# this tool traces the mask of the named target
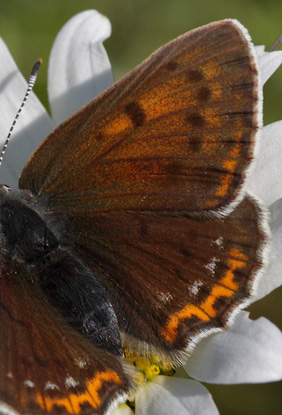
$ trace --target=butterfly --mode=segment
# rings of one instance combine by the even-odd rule
[[[0,187],[1,277],[0,304],[0,400],[22,415],[92,414],[105,415],[136,387],[136,371],[126,360],[123,350],[128,349],[145,356],[154,354],[177,365],[183,363],[201,338],[227,327],[238,310],[248,303],[256,277],[264,265],[264,250],[268,242],[268,229],[264,210],[256,199],[245,190],[246,175],[253,161],[257,134],[261,125],[261,86],[254,48],[245,28],[236,20],[223,20],[188,32],[159,49],[127,75],[57,127],[34,152],[21,173],[18,189],[12,190],[4,184]]]

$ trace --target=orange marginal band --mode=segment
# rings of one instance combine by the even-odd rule
[[[189,304],[179,311],[175,312],[170,318],[161,334],[167,342],[174,342],[176,339],[178,334],[177,330],[181,321],[192,317],[193,316],[198,318],[203,321],[209,321],[211,318],[216,316],[216,311],[213,307],[217,300],[222,297],[230,297],[239,289],[238,284],[234,282],[234,273],[236,269],[245,268],[247,259],[249,258],[237,249],[233,249],[228,253],[232,258],[228,260],[229,268],[225,274],[220,280],[218,284],[215,284],[206,300],[202,302],[199,306]]]
[[[112,382],[118,384],[122,382],[119,376],[115,371],[109,370],[110,371],[101,372],[97,373],[90,381],[86,382],[86,391],[80,394],[70,394],[64,398],[55,398],[43,397],[39,392],[36,397],[36,401],[40,406],[41,408],[50,412],[54,405],[64,406],[69,414],[80,414],[80,404],[86,403],[86,402],[90,404],[92,408],[97,409],[101,403],[101,400],[99,396],[99,391],[105,382]]]

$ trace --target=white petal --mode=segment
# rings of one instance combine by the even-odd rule
[[[18,178],[27,160],[43,139],[47,136],[54,126],[52,121],[44,108],[34,93],[31,93],[29,98],[15,127],[13,135],[6,152],[1,170],[1,183],[5,183],[13,187],[17,185]],[[27,83],[17,67],[7,47],[0,37],[0,115],[1,113],[0,122],[1,150],[10,128],[22,101],[27,87]]]
[[[113,80],[110,63],[102,42],[110,36],[111,32],[111,24],[107,18],[94,10],[88,10],[76,15],[65,24],[59,33],[55,41],[52,49],[49,63],[48,80],[48,89],[50,105],[53,118],[56,123],[60,123],[66,118],[112,84]]]
[[[134,415],[133,411],[125,404],[121,404],[114,410],[110,412],[110,415]]]
[[[282,51],[275,51],[273,52],[266,52],[260,55],[259,57],[260,71],[261,69],[262,84],[264,85],[265,83],[272,75],[278,68],[282,63]]]
[[[276,288],[282,285],[282,199],[280,199],[270,206],[271,219],[272,241],[272,245],[270,254],[269,263],[262,277],[259,282],[257,292],[253,301],[252,302],[264,297]]]
[[[282,197],[282,165],[281,161],[282,149],[282,120],[268,125],[263,128],[260,146],[253,169],[250,175],[247,179],[247,187],[258,196],[269,206],[278,199]]]
[[[0,414],[3,415],[20,415],[18,411],[14,410],[11,406],[8,405],[3,402],[0,402]]]
[[[263,45],[258,45],[260,46],[255,46],[255,50],[258,57],[262,56],[265,52],[265,46]]]
[[[219,414],[210,394],[205,387],[195,381],[173,377],[161,376],[157,376],[154,381],[140,387],[137,392],[135,401],[136,405],[135,415],[170,415],[174,414],[181,415],[214,415]]]
[[[185,369],[189,375],[200,381],[221,384],[256,383],[277,381],[282,379],[282,333],[276,326],[266,319],[262,317],[254,321],[248,318],[249,313],[245,312],[240,312],[231,328],[226,332],[214,335],[203,340],[196,348],[186,366]]]

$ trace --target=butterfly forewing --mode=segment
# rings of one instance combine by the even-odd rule
[[[172,212],[178,211],[197,212],[223,209],[237,198],[243,183],[246,170],[252,158],[255,133],[259,125],[257,106],[258,98],[257,69],[253,54],[253,48],[238,23],[231,21],[222,21],[197,29],[182,36],[163,47],[112,87],[56,129],[36,152],[24,169],[20,181],[20,188],[28,188],[37,193],[50,196],[50,205],[53,211],[63,213],[70,216],[90,212],[99,212],[127,210],[148,210]]]

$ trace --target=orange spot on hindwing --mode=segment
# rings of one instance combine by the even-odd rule
[[[182,309],[172,314],[161,333],[166,342],[175,342],[178,335],[178,328],[181,322],[190,318],[196,317],[200,320],[207,322],[216,317],[217,312],[214,306],[217,300],[223,297],[232,297],[239,288],[238,284],[234,281],[235,277],[235,271],[245,267],[248,257],[237,249],[233,249],[229,251],[229,259],[226,261],[229,267],[222,278],[216,283],[215,283],[208,296],[200,305],[188,304]]]
[[[65,407],[68,414],[79,414],[81,410],[81,405],[87,403],[94,409],[96,409],[101,405],[101,400],[99,392],[105,383],[112,383],[121,384],[122,380],[116,372],[112,370],[107,370],[109,371],[99,372],[90,380],[86,384],[86,391],[79,394],[71,393],[69,395],[62,398],[52,398],[43,396],[38,392],[36,396],[36,401],[44,411],[45,409],[50,413],[55,405]]]

